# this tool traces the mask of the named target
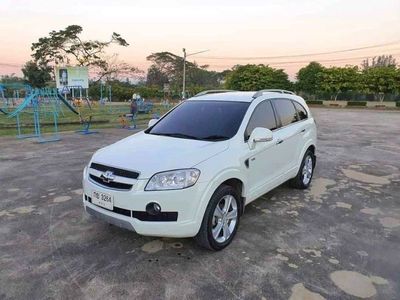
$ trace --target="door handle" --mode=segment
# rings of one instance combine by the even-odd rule
[[[302,129],[300,132],[300,133],[304,133],[306,130],[307,129]]]
[[[284,140],[281,139],[277,141],[276,144],[277,145],[282,144]]]

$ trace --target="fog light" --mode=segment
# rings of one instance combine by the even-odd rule
[[[161,211],[161,207],[158,203],[152,202],[148,204],[147,203],[146,210],[146,211],[148,214],[155,215],[159,214]]]

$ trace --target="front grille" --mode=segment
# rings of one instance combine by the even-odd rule
[[[115,189],[124,190],[129,190],[131,189],[133,185],[131,184],[122,183],[113,181],[109,182],[107,182],[103,181],[100,177],[94,176],[93,174],[89,174],[90,179],[99,184],[103,186]]]
[[[95,163],[91,163],[90,169],[91,168],[102,172],[111,171],[112,171],[114,175],[124,177],[133,179],[137,179],[139,177],[139,173],[137,172],[121,169],[113,167],[107,166],[101,164]]]

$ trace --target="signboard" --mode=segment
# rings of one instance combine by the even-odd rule
[[[56,67],[55,71],[56,77],[56,85],[58,89],[62,89],[65,87],[71,87],[71,86],[84,88],[88,88],[88,67]]]
[[[70,92],[69,88],[66,86],[64,86],[64,87],[60,89],[63,94],[69,94]]]

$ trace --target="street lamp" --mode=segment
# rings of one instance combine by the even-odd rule
[[[187,54],[185,48],[183,48],[183,75],[182,92],[182,99],[185,99],[186,97],[186,57],[209,51],[210,50],[205,50],[193,53]]]

